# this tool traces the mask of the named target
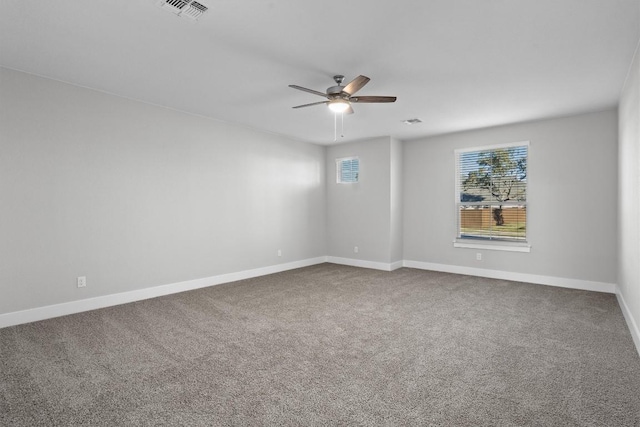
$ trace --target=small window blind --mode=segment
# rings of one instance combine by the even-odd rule
[[[336,159],[337,179],[337,183],[357,183],[359,178],[359,160],[356,156],[347,158]]]
[[[525,142],[477,149],[456,150],[457,171],[456,176],[456,198],[458,222],[458,239],[494,240],[526,242],[527,204],[527,164],[529,143]]]

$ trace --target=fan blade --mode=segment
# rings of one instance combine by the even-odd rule
[[[289,87],[303,91],[321,96],[327,98],[327,94],[321,92],[306,88],[296,85],[289,85]]]
[[[323,104],[327,104],[330,102],[328,101],[321,101],[319,102],[311,103],[297,106],[291,107],[295,109],[300,108],[306,107]]]
[[[350,106],[346,109],[344,113],[349,114],[354,114],[354,111],[351,105],[348,105]]]
[[[397,97],[393,96],[361,96],[357,97],[352,97],[348,100],[352,102],[367,103],[391,103],[396,101]]]
[[[370,80],[371,79],[365,76],[361,75],[360,75],[347,84],[343,90],[343,92],[345,92],[350,95],[354,94],[367,84]]]

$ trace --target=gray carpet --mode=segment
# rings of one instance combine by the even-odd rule
[[[0,330],[0,426],[75,425],[350,426],[485,426],[637,426],[640,422],[640,361],[614,295],[402,268],[392,273],[325,264],[273,275]]]

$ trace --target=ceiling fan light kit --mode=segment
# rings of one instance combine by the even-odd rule
[[[328,105],[329,109],[336,113],[342,113],[346,112],[349,108],[350,105],[348,101],[344,99],[336,99],[331,101],[330,101]]]

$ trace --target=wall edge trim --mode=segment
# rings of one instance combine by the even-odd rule
[[[397,265],[394,269],[396,268],[400,268],[402,265],[395,263],[392,264],[388,263],[378,262],[363,260],[331,256],[327,256],[327,262],[337,264],[357,267],[373,269],[387,271],[392,271],[392,266]]]
[[[640,356],[640,330],[637,323],[627,305],[623,295],[619,287],[617,287],[616,293],[616,297],[619,305],[626,322],[637,351]]]
[[[498,279],[522,282],[552,286],[575,289],[608,293],[615,294],[617,288],[616,284],[604,282],[600,282],[551,276],[547,276],[487,269],[417,261],[405,260],[402,265],[405,267],[459,274]]]
[[[0,314],[0,328],[18,325],[72,314],[134,302],[157,297],[193,290],[285,271],[320,264],[327,262],[326,256],[307,259],[253,269],[168,284],[155,286],[142,289],[78,300],[2,314]]]

